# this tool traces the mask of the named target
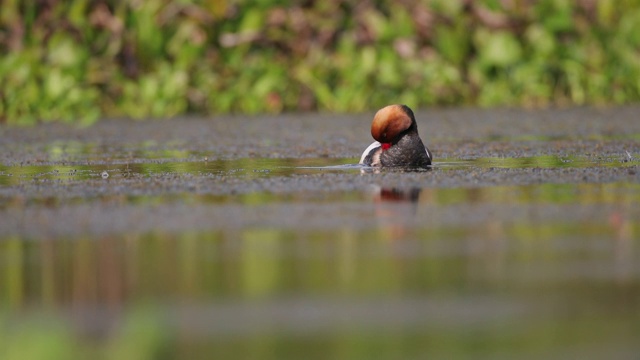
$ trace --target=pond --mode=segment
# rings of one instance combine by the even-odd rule
[[[420,130],[430,128],[435,165],[427,171],[388,170],[375,172],[355,165],[361,150],[368,145],[367,116],[328,116],[175,120],[134,123],[108,119],[91,128],[79,129],[49,124],[31,129],[2,128],[0,187],[0,350],[1,358],[147,358],[320,359],[425,358],[634,358],[640,350],[637,335],[640,330],[640,128],[628,109],[595,110],[580,109],[557,113],[508,110],[435,111],[444,120],[418,124]],[[211,142],[207,135],[226,131],[230,137]]]

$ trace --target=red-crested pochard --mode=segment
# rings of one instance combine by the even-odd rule
[[[377,167],[429,167],[432,162],[432,154],[423,143],[418,134],[416,121],[412,110],[407,105],[389,105],[379,110],[374,117],[371,127],[371,134],[376,141],[367,148],[362,155],[359,164]]]

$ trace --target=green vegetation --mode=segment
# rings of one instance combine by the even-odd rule
[[[600,1],[541,0],[536,2],[487,0],[474,2],[446,0],[353,2],[338,0],[299,2],[293,5],[281,1],[179,0],[118,1],[54,0],[45,2],[5,0],[0,11],[0,122],[25,125],[54,119],[87,124],[100,117],[168,117],[186,113],[273,112],[297,110],[364,111],[397,101],[417,106],[473,104],[483,106],[544,106],[552,104],[595,104],[626,103],[640,100],[640,0]]]

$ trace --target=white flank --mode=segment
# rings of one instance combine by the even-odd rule
[[[374,149],[381,146],[381,143],[377,141],[374,142],[366,148],[362,155],[360,159],[359,164],[364,164],[364,161],[368,154]]]

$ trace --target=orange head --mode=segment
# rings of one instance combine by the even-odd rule
[[[412,111],[404,105],[389,105],[379,110],[374,117],[371,127],[371,133],[374,139],[383,144],[388,144],[393,143],[400,134],[410,128],[414,120]]]

